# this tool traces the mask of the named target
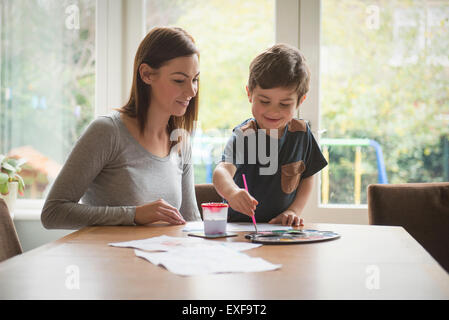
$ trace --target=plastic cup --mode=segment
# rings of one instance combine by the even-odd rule
[[[203,213],[204,231],[205,235],[209,235],[226,234],[227,217],[228,209],[228,204],[224,203],[201,203]]]

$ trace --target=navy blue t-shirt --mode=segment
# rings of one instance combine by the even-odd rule
[[[293,119],[289,122],[280,138],[272,138],[259,128],[255,119],[251,118],[234,128],[233,133],[227,143],[221,161],[235,164],[237,169],[233,180],[240,188],[244,188],[242,174],[245,174],[249,193],[259,202],[255,212],[256,222],[267,222],[287,209],[295,199],[296,193],[300,180],[311,176],[325,167],[327,163],[307,123],[300,119]],[[228,222],[252,222],[251,217],[229,208],[228,215]]]

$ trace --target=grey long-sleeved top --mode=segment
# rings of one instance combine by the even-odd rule
[[[45,228],[77,229],[88,225],[134,225],[135,210],[137,206],[163,199],[178,209],[186,221],[200,220],[194,189],[193,168],[191,161],[191,148],[188,142],[183,145],[182,152],[178,154],[176,146],[172,148],[169,155],[163,158],[155,156],[145,149],[130,133],[122,121],[117,111],[107,116],[100,116],[91,123],[75,145],[53,185],[45,202],[41,216],[41,221]]]

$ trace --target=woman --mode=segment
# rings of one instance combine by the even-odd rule
[[[45,203],[41,216],[44,227],[49,228],[75,229],[90,225],[142,225],[164,220],[170,224],[183,224],[187,220],[200,220],[195,197],[190,145],[188,138],[193,129],[198,112],[199,53],[191,36],[180,28],[154,28],[141,43],[135,57],[132,89],[128,103],[112,115],[99,117],[91,123],[74,147],[65,164],[54,183]]]

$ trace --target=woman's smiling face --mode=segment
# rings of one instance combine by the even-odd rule
[[[150,108],[155,107],[171,115],[179,117],[184,115],[191,99],[196,96],[198,89],[199,65],[198,56],[195,54],[187,57],[180,57],[172,59],[156,70],[152,69],[147,65],[142,65],[141,74],[142,80],[146,83],[150,85]]]

